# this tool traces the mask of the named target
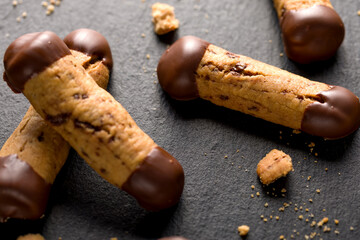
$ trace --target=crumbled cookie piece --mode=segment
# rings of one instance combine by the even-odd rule
[[[39,234],[26,234],[28,235],[20,236],[16,239],[18,240],[45,240],[43,236]]]
[[[243,236],[247,236],[248,233],[250,229],[250,227],[246,225],[242,225],[238,227],[238,229],[239,235],[243,237]]]
[[[154,31],[155,29],[156,34],[161,35],[168,33],[168,32],[176,30],[179,26],[179,22],[175,17],[174,11],[174,7],[171,6],[167,4],[160,3],[156,3],[152,5],[152,14],[154,26]]]
[[[329,219],[326,217],[325,217],[320,221],[318,222],[317,226],[320,227],[321,227],[328,222]]]
[[[291,158],[290,156],[279,150],[275,149],[271,151],[258,163],[257,168],[257,173],[259,177],[261,182],[266,185],[272,183],[278,179],[278,178],[286,176],[293,168]]]

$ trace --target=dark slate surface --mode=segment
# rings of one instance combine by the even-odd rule
[[[358,182],[360,178],[359,148],[360,142],[360,131],[344,139],[336,141],[327,141],[304,134],[294,135],[290,129],[223,108],[215,106],[206,101],[178,102],[171,99],[160,89],[155,73],[158,59],[169,43],[184,35],[195,35],[235,53],[243,54],[315,80],[346,87],[360,96],[360,85],[358,81],[360,73],[360,17],[356,15],[360,5],[358,0],[333,0],[333,4],[345,23],[346,37],[335,58],[325,63],[308,66],[298,65],[279,55],[283,50],[276,14],[270,0],[209,0],[205,1],[195,0],[167,1],[176,7],[176,15],[182,25],[175,34],[158,38],[153,32],[149,8],[156,0],[143,2],[139,0],[75,1],[64,0],[51,16],[47,16],[39,1],[25,1],[14,9],[10,1],[0,0],[0,54],[3,54],[8,45],[16,38],[23,34],[36,31],[52,30],[62,37],[72,30],[83,27],[91,28],[102,33],[110,42],[115,63],[110,85],[108,90],[129,112],[142,129],[179,160],[186,172],[186,184],[180,203],[174,208],[157,213],[150,213],[141,209],[131,197],[102,180],[73,150],[55,183],[45,217],[41,220],[32,222],[12,221],[0,225],[0,239],[13,239],[18,235],[30,232],[41,232],[47,240],[98,239],[151,239],[171,235],[182,235],[190,239],[238,239],[237,226],[247,224],[251,229],[247,239],[279,239],[280,234],[291,240],[292,234],[297,240],[313,232],[321,233],[315,239],[360,239],[360,188]],[[273,148],[278,148],[292,156],[295,170],[288,177],[269,187],[263,188],[255,172],[257,162]],[[4,82],[0,80],[0,145],[4,143],[21,120],[30,104],[23,96],[12,93]],[[329,217],[330,233],[323,233],[322,229],[309,227],[312,220],[318,221],[325,216]],[[18,23],[16,19],[23,11],[27,11],[27,18]],[[292,204],[283,213],[278,210],[284,202]],[[316,143],[312,154],[308,145],[312,142]],[[280,192],[283,187],[287,189],[284,198]],[[337,219],[341,222],[336,227],[333,220]],[[258,191],[261,197],[251,198]],[[261,215],[269,220],[265,223]],[[340,234],[336,235],[333,230],[338,230]],[[321,193],[317,194],[315,189],[320,189]],[[303,214],[303,221],[297,218]],[[307,176],[313,176],[308,182]],[[275,216],[281,217],[277,222]]]

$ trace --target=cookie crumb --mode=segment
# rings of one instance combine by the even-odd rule
[[[322,220],[317,223],[317,226],[320,227],[321,227],[328,222],[329,219],[326,217],[325,216]]]
[[[319,195],[320,193],[320,189],[316,189],[316,191]]]
[[[27,17],[27,12],[24,11],[22,14],[22,17],[25,18]]]
[[[141,35],[142,38],[145,38],[146,36],[145,32],[144,34],[143,32]]]
[[[39,234],[26,234],[28,235],[20,236],[16,239],[18,240],[45,240],[43,236]]]
[[[335,219],[334,218],[334,222],[337,226],[339,224],[339,220]]]
[[[55,8],[54,5],[48,5],[47,8],[46,15],[50,15],[54,12]]]
[[[354,227],[350,226],[350,231],[353,231],[354,229]]]
[[[146,57],[148,59],[150,59],[150,54],[147,54]]]
[[[284,56],[284,53],[281,53],[279,54],[281,58],[282,57]]]
[[[238,231],[240,236],[244,237],[245,235],[246,237],[250,229],[250,227],[246,225],[242,225],[238,227]]]
[[[280,219],[279,216],[275,216],[275,219],[278,220]]]
[[[256,196],[259,197],[260,195],[260,193],[258,192],[256,192]]]
[[[109,239],[111,240],[118,240],[118,238],[114,237],[112,238]]]
[[[19,17],[17,17],[16,20],[19,24],[21,22],[21,18]]]
[[[269,206],[268,203],[265,203],[264,206],[265,207],[267,208]]]
[[[271,151],[261,160],[260,161],[257,166],[257,173],[259,177],[261,182],[266,185],[272,183],[278,179],[278,178],[286,176],[289,172],[293,170],[293,166],[292,164],[291,157],[280,150],[274,149]]]
[[[282,235],[278,238],[281,240],[286,240],[284,236],[285,235]]]
[[[357,13],[358,16],[360,16],[360,10],[358,10]]]
[[[253,185],[251,185],[251,189],[254,190],[255,188],[255,186]]]
[[[44,1],[40,4],[44,7],[47,7],[48,6],[48,2]]]
[[[291,132],[294,134],[300,134],[302,132],[299,130],[295,129]]]
[[[298,218],[299,220],[303,220],[303,215],[299,215]]]
[[[179,21],[175,18],[174,9],[175,8],[170,5],[161,3],[156,3],[152,5],[152,14],[154,26],[155,33],[159,35],[162,35],[175,30],[179,27]]]
[[[12,6],[15,7],[18,5],[18,1],[15,0],[12,2]]]
[[[331,228],[326,226],[325,226],[323,230],[323,232],[330,232],[331,230]]]

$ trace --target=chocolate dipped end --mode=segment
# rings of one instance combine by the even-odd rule
[[[326,91],[320,92],[317,96],[319,100],[309,105],[305,110],[304,116],[301,125],[301,130],[310,134],[323,137],[326,139],[338,139],[346,136],[352,133],[359,128],[360,122],[360,105],[358,97],[353,94],[352,92],[345,88],[338,86],[332,86],[332,88]]]
[[[95,62],[98,60],[102,61],[103,64],[111,71],[113,66],[113,62],[111,50],[108,42],[105,37],[101,34],[93,30],[84,28],[80,29],[74,31],[67,35],[64,39],[65,44],[71,49],[84,53],[92,58],[91,62]]]
[[[199,64],[209,44],[209,43],[201,39],[191,36],[187,36],[181,38],[178,40],[166,50],[160,59],[157,69],[157,73],[160,85],[172,98],[179,100],[191,100],[199,97],[198,88],[197,88],[195,75]]]
[[[34,171],[30,165],[20,159],[15,154],[0,158],[0,222],[5,222],[8,218],[25,219],[39,219],[44,214],[50,191],[51,185],[47,183]]]
[[[69,54],[71,54],[68,48],[62,40],[53,32],[45,31],[47,32],[30,33],[20,37],[10,44],[5,53],[4,58],[4,69],[5,67],[4,79],[12,90],[17,93],[22,92],[25,84],[28,80],[44,70],[53,63],[59,59]]]
[[[340,17],[335,10],[329,7],[321,5],[316,5],[305,9],[285,11],[280,20],[281,28],[285,51],[288,57],[294,61],[303,64],[319,61],[326,60],[330,58],[334,55],[344,39],[345,32],[344,25]]]
[[[184,184],[184,172],[182,167],[178,161],[166,151],[159,147],[155,147],[131,175],[123,185],[121,188],[137,199],[138,203],[147,210],[153,211],[157,211],[168,208],[176,204],[179,200],[183,190]]]

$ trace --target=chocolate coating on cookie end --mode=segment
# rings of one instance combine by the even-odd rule
[[[144,208],[151,211],[158,211],[175,205],[179,200],[183,190],[184,184],[184,174],[183,169],[178,161],[172,156],[160,147],[155,147],[148,155],[140,166],[134,171],[123,185],[121,188],[137,199],[138,203]]]
[[[337,86],[333,86],[330,90],[324,91],[317,94],[319,101],[311,104],[305,109],[305,111],[301,126],[301,130],[310,134],[323,137],[327,139],[336,139],[344,137],[350,134],[359,128],[360,122],[360,105],[359,100],[352,92],[345,88]]]
[[[294,61],[300,63],[304,64],[328,59],[333,56],[343,41],[345,33],[344,24],[335,10],[329,7],[321,5],[316,5],[308,8],[297,10],[292,10],[286,11],[280,20],[284,45],[287,56]]]
[[[160,85],[172,98],[179,100],[189,100],[197,98],[199,95],[196,83],[195,73],[202,58],[209,44],[209,43],[201,39],[191,36],[187,36],[179,39],[165,51],[158,64],[157,73]]]
[[[78,51],[90,56],[94,59],[101,60],[104,65],[111,71],[113,66],[113,62],[112,55],[109,44],[105,37],[99,33],[93,30],[89,29],[79,29],[72,32],[65,37],[64,40],[65,43],[70,49]]]
[[[69,54],[71,54],[68,48],[62,40],[53,32],[45,31],[47,32],[42,32],[26,34],[18,38],[10,44],[5,53],[4,58],[4,69],[5,67],[4,79],[13,91],[17,93],[22,91],[26,82],[35,75],[41,72],[57,60]]]
[[[49,195],[51,185],[45,182],[26,162],[21,160],[15,154],[0,158],[0,222],[5,222],[8,218],[25,219],[39,219],[44,214]]]

